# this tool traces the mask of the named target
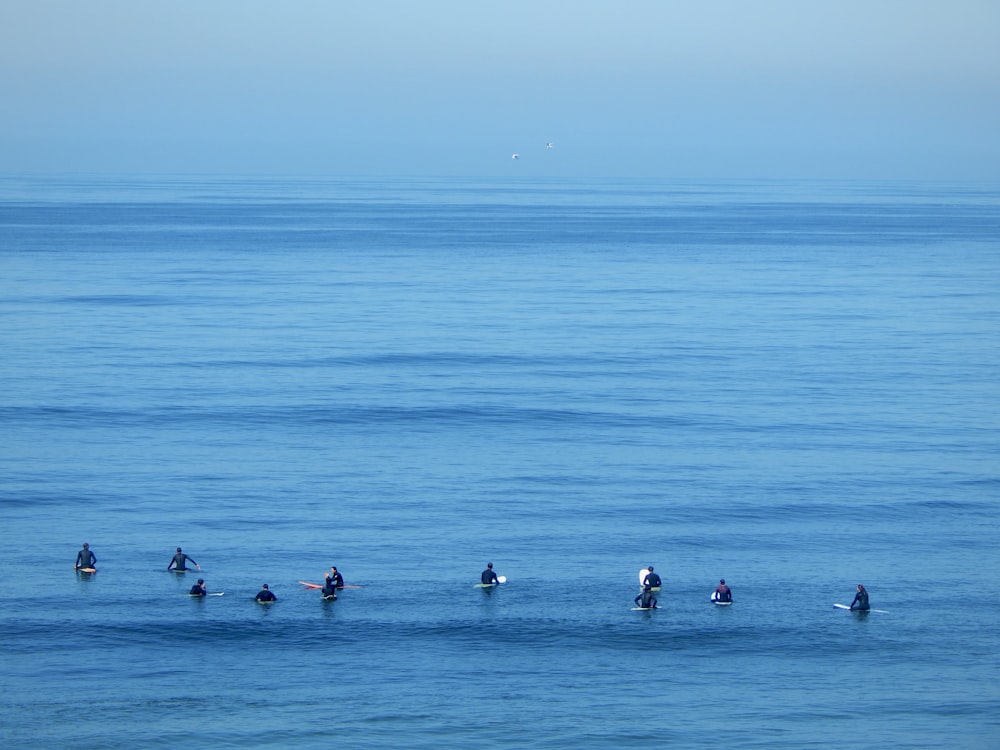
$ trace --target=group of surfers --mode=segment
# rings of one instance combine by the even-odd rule
[[[633,601],[641,609],[657,609],[657,601],[653,592],[661,589],[662,579],[651,564],[642,579],[640,592]],[[334,565],[324,575],[324,584],[321,591],[324,600],[337,600],[337,591],[345,587],[343,576]],[[85,541],[78,553],[74,567],[76,571],[92,572],[96,570],[96,557]],[[183,551],[181,547],[177,547],[176,551],[167,566],[167,570],[182,572],[189,570],[186,564],[190,563],[200,571],[200,565]],[[858,584],[856,594],[850,606],[850,610],[865,611],[870,610],[869,597],[868,593],[862,584]],[[718,603],[732,603],[733,599],[731,590],[724,579],[721,579],[712,596],[712,600]],[[489,562],[486,568],[481,574],[481,585],[492,586],[502,582],[493,569],[493,563]],[[254,599],[259,602],[274,602],[278,599],[265,582]],[[193,596],[203,597],[208,595],[204,579],[199,578],[188,593]]]
[[[641,591],[633,600],[639,609],[653,609],[658,608],[658,602],[654,595],[654,591],[659,591],[662,585],[661,577],[654,571],[654,566],[648,566],[641,582]],[[731,588],[726,584],[725,579],[721,579],[712,596],[712,601],[719,603],[733,603]]]
[[[337,598],[336,591],[344,587],[344,579],[335,566],[331,566],[330,571],[325,574],[325,583],[322,588],[323,598],[328,600]],[[74,566],[74,570],[85,573],[96,572],[97,558],[86,541],[78,553]],[[181,547],[177,547],[175,553],[166,567],[167,571],[184,572],[190,570],[188,563],[198,570],[201,570],[200,564],[184,552]],[[269,585],[265,583],[254,598],[259,602],[266,603],[278,601],[276,595],[269,589]],[[189,591],[189,596],[200,597],[209,596],[204,578],[199,578]]]

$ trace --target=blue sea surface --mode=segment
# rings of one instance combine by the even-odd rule
[[[914,182],[722,182],[25,177],[0,176],[0,470],[5,579],[0,745],[22,748],[826,748],[1000,748],[1000,534],[1000,185]],[[639,569],[651,564],[664,578],[659,611],[632,611]],[[330,603],[297,582],[317,582],[332,564],[355,586]],[[96,575],[75,574],[72,562],[86,540],[99,558]],[[178,545],[203,568],[180,576],[164,569]],[[868,587],[875,613],[844,612],[859,582]],[[713,607],[708,596],[723,576],[735,592],[732,607]],[[488,560],[509,582],[492,590],[474,586]],[[252,598],[265,581],[280,599],[266,608]],[[186,596],[197,576],[222,597]]]

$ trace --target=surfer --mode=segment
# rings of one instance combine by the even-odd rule
[[[490,585],[499,584],[499,580],[493,569],[493,563],[488,561],[486,569],[481,573],[481,583],[484,585]]]
[[[324,585],[322,591],[322,595],[324,599],[333,600],[337,599],[336,589],[344,586],[343,578],[335,566],[331,566],[330,571],[325,574]]]
[[[205,597],[207,594],[207,590],[205,584],[204,579],[198,578],[197,583],[192,586],[189,592],[191,596]]]
[[[725,579],[720,579],[719,585],[715,591],[715,600],[721,602],[732,602],[732,593],[730,588],[726,584]]]
[[[278,600],[274,593],[269,590],[268,584],[262,584],[262,589],[256,594],[255,599],[258,602],[274,602]]]
[[[82,548],[78,553],[75,564],[74,569],[77,570],[89,568],[95,568],[96,564],[96,557],[89,547],[89,543],[84,542]]]
[[[652,588],[648,583],[644,583],[642,591],[638,596],[634,598],[634,603],[642,609],[649,609],[657,607],[657,600],[653,597]]]
[[[167,567],[168,571],[172,569],[179,571],[187,571],[186,562],[190,562],[200,571],[200,565],[182,551],[182,547],[177,547],[176,552]]]
[[[869,597],[868,593],[862,584],[857,584],[857,592],[850,606],[850,610],[866,611],[870,610]]]
[[[331,566],[330,572],[326,574],[327,583],[331,581],[333,586],[338,589],[343,589],[345,584],[343,577],[339,572],[336,566]]]
[[[652,588],[659,588],[662,584],[660,576],[654,572],[653,566],[649,566],[647,569],[647,573],[642,582],[643,586],[647,585]]]

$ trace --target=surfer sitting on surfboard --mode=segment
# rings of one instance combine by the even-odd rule
[[[653,598],[652,587],[647,583],[643,585],[643,591],[634,599],[634,603],[642,609],[649,609],[657,607],[657,600]]]
[[[343,589],[345,585],[343,577],[339,572],[336,566],[331,566],[330,571],[326,576],[326,580],[332,580],[334,586],[338,589]]]
[[[94,554],[89,548],[89,544],[85,542],[82,546],[82,548],[78,553],[74,568],[77,570],[91,568],[95,568],[96,564],[96,558]]]
[[[187,570],[185,562],[190,561],[196,568],[200,570],[200,566],[194,560],[184,553],[182,551],[181,547],[177,547],[176,552],[167,567],[167,571],[173,569],[177,571],[183,571]]]
[[[489,561],[486,568],[481,575],[481,583],[484,585],[490,585],[499,584],[499,580],[493,569],[493,563]]]
[[[870,610],[869,597],[868,593],[862,584],[857,584],[857,592],[850,606],[850,610],[855,610],[866,611]]]
[[[207,595],[207,589],[205,585],[204,579],[199,578],[196,584],[193,585],[189,593],[192,596],[196,596],[203,597]]]
[[[720,579],[720,583],[715,592],[715,600],[722,602],[732,602],[732,593],[730,589],[726,584],[725,579]]]
[[[274,602],[278,600],[274,593],[269,590],[268,584],[264,583],[261,590],[255,597],[256,602]]]
[[[644,586],[648,585],[652,588],[658,588],[662,585],[660,576],[654,572],[653,566],[649,566],[647,569],[647,573],[642,582]]]
[[[322,595],[324,599],[333,600],[337,598],[336,593],[336,589],[340,589],[344,588],[344,579],[335,566],[331,566],[330,571],[325,574],[324,585],[322,591]]]

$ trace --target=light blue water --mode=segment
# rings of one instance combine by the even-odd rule
[[[992,748],[1000,745],[998,561],[1000,384],[1000,187],[948,184],[358,181],[151,179],[5,179],[0,180],[2,508],[6,575],[0,737],[5,748],[733,747]],[[199,562],[210,590],[226,594],[200,602],[184,595],[194,579],[162,571],[179,544]],[[665,577],[659,612],[631,612],[638,568],[652,563]],[[299,587],[333,563],[356,585],[331,605]],[[885,614],[840,613],[861,581]],[[71,565],[83,540],[100,560],[95,577],[77,577]],[[487,559],[510,581],[492,592],[473,587]],[[714,609],[707,598],[721,576],[734,587],[735,605]],[[267,581],[281,601],[266,610],[250,599]]]

